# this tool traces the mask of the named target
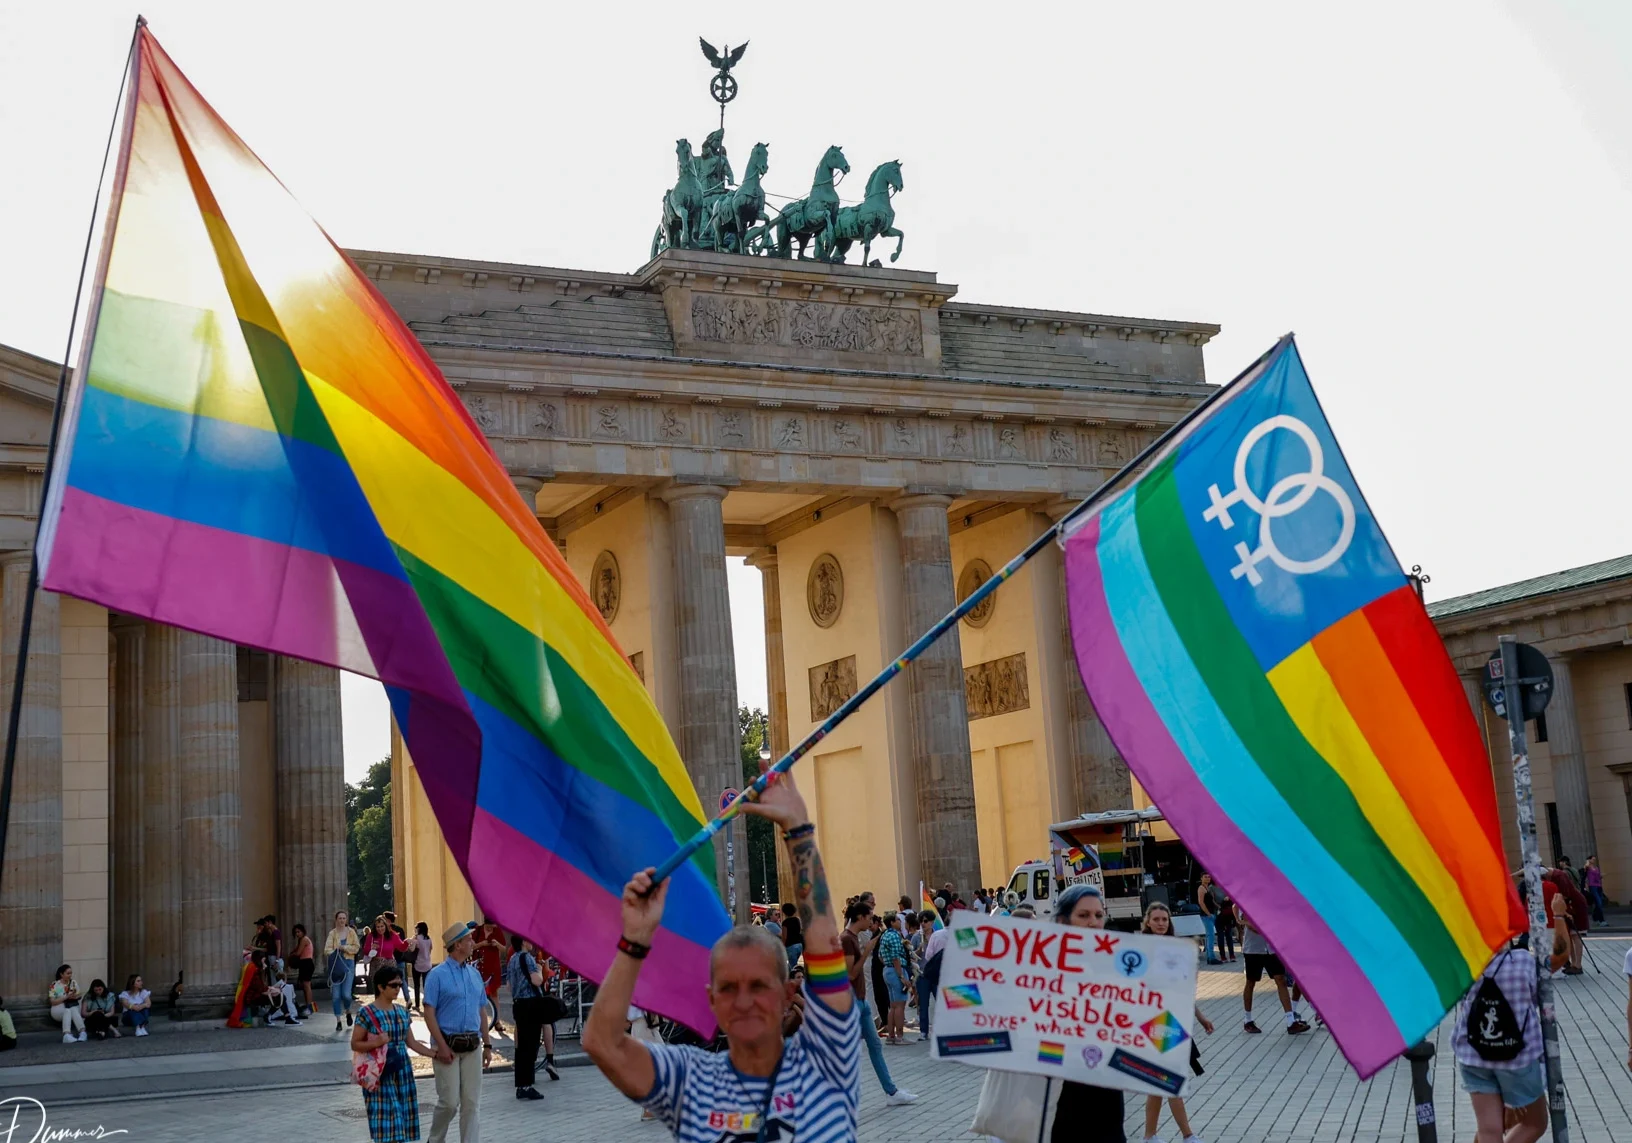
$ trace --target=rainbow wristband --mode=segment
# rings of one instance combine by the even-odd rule
[[[807,986],[814,994],[829,995],[842,992],[850,988],[845,958],[842,950],[826,954],[814,954],[807,951],[804,958],[805,962]]]

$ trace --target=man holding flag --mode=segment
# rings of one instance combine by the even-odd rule
[[[622,906],[623,935],[584,1030],[583,1047],[614,1086],[658,1115],[678,1140],[717,1142],[745,1138],[797,1138],[802,1143],[835,1143],[856,1138],[859,1097],[859,1010],[851,991],[823,867],[805,804],[789,776],[783,778],[742,809],[780,825],[787,845],[805,941],[804,1021],[790,1040],[783,1037],[783,1015],[796,993],[781,946],[761,927],[741,924],[717,940],[710,954],[709,1005],[730,1043],[728,1053],[639,1041],[629,1034],[623,1017],[664,912],[668,883],[653,884],[652,868],[636,873],[624,890]]]

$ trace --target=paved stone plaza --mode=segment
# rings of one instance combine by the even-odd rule
[[[346,1052],[319,1018],[298,1031],[267,1030],[230,1035],[255,1037],[264,1045],[240,1051],[114,1058],[0,1068],[0,1096],[30,1094],[47,1102],[51,1128],[125,1129],[130,1140],[198,1141],[241,1137],[252,1122],[283,1136],[361,1143],[368,1139],[359,1092],[344,1084],[311,1085],[311,1075],[340,1068]],[[1219,1029],[1201,1042],[1207,1073],[1189,1103],[1195,1128],[1211,1143],[1415,1143],[1408,1068],[1398,1063],[1368,1083],[1358,1083],[1324,1030],[1293,1038],[1275,1029],[1273,992],[1259,991],[1258,1013],[1266,1034],[1250,1037],[1239,1031],[1241,973],[1234,966],[1203,972],[1202,1007]],[[1632,1079],[1626,1066],[1625,979],[1620,970],[1630,939],[1605,936],[1588,941],[1594,963],[1585,975],[1557,982],[1574,1143],[1604,1143],[1632,1139]],[[515,1102],[508,1072],[492,1075],[484,1096],[483,1139],[567,1143],[660,1142],[667,1137],[658,1125],[639,1123],[639,1113],[590,1067],[566,1067],[559,1082],[542,1084],[548,1098],[540,1105]],[[862,1141],[966,1139],[981,1073],[961,1065],[930,1061],[922,1045],[886,1050],[896,1081],[922,1097],[914,1107],[888,1108],[869,1068],[863,1065]],[[1449,1024],[1439,1029],[1436,1083],[1441,1143],[1473,1139],[1471,1110],[1449,1058]],[[219,1094],[85,1103],[126,1077],[141,1074],[191,1080],[194,1090],[215,1090]],[[1142,1104],[1130,1099],[1129,1137],[1142,1139]],[[422,1126],[427,1126],[434,1095],[428,1078],[420,1083]],[[172,1037],[197,1042],[216,1039],[213,1032]],[[1173,1141],[1172,1124],[1164,1116],[1163,1136]],[[151,1052],[159,1035],[141,1043]]]

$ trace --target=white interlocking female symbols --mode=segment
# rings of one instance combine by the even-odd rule
[[[1259,515],[1259,546],[1250,550],[1244,541],[1235,544],[1235,551],[1241,562],[1230,570],[1233,578],[1244,578],[1255,587],[1263,582],[1256,565],[1266,559],[1293,575],[1317,573],[1329,567],[1344,555],[1354,535],[1355,507],[1343,487],[1323,473],[1323,451],[1318,437],[1304,422],[1285,413],[1261,421],[1248,432],[1238,448],[1234,465],[1235,488],[1227,495],[1221,495],[1217,483],[1209,487],[1210,506],[1203,513],[1204,522],[1217,521],[1225,531],[1235,526],[1229,508],[1240,502]],[[1292,515],[1310,501],[1319,490],[1334,498],[1343,519],[1338,537],[1328,550],[1313,560],[1296,560],[1286,555],[1276,545],[1272,531],[1273,520]],[[1264,498],[1260,499],[1249,484],[1245,467],[1250,453],[1260,440],[1279,428],[1290,431],[1303,442],[1309,455],[1308,471],[1289,474],[1276,481]]]

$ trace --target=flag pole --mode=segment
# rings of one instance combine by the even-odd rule
[[[915,641],[772,766],[755,778],[722,812],[699,829],[655,870],[653,886],[667,878],[740,812],[743,802],[756,799],[777,776],[789,771],[793,765],[883,687],[1042,550],[1062,534],[1067,524],[1117,489],[1154,456],[1292,340],[1290,332],[1233,379],[1208,396],[1066,514],[1048,528]]]
[[[140,32],[147,25],[144,17],[137,15],[105,148],[92,214],[85,239],[68,334],[58,378],[43,476],[35,544],[31,546],[29,570],[16,650],[16,664],[6,730],[3,765],[0,769],[0,875],[3,875],[13,793],[15,765],[35,600],[39,585],[38,530],[44,525],[54,474],[75,341],[75,324],[84,294],[87,271],[103,213],[100,207],[114,142],[123,118],[125,123],[113,191],[110,197],[95,279],[99,283],[105,278],[110,231],[117,214],[117,198],[123,183],[129,147],[129,131],[134,115],[124,115],[128,92],[135,90],[132,78]],[[88,347],[94,331],[100,298],[99,291],[85,322],[83,345]]]

